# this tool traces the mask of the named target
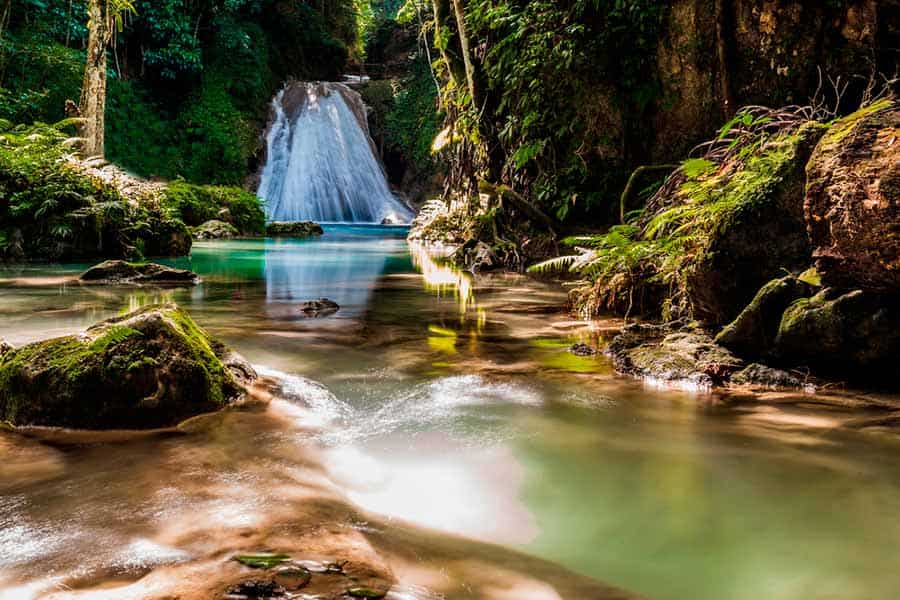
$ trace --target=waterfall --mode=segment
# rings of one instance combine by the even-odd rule
[[[299,221],[373,223],[408,223],[414,215],[391,193],[368,130],[365,107],[359,94],[343,84],[290,82],[277,94],[272,103],[272,123],[267,133],[267,160],[261,175],[258,195],[265,200],[268,221]]]

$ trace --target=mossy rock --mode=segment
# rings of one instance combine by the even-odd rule
[[[795,132],[769,144],[766,149],[744,161],[737,172],[722,171],[705,174],[686,182],[677,193],[688,203],[704,203],[709,207],[706,233],[700,235],[691,260],[682,270],[687,294],[695,317],[715,323],[727,323],[735,318],[751,301],[762,286],[785,271],[798,271],[811,263],[811,249],[807,238],[803,210],[805,186],[805,167],[813,148],[827,128],[820,123],[808,123]]]
[[[667,326],[633,325],[625,328],[621,334],[614,339],[607,350],[617,371],[644,379],[688,385],[700,388],[710,388],[727,383],[732,374],[744,368],[745,364],[726,349],[717,345],[706,330],[689,326],[680,329]]]
[[[888,380],[892,374],[890,370],[900,357],[900,297],[876,294],[859,290],[845,292],[828,288],[810,298],[797,300],[783,314],[775,344],[775,352],[782,362],[811,367],[825,373],[857,378]]]
[[[173,268],[155,263],[136,263],[119,260],[108,260],[89,269],[80,276],[79,280],[88,283],[126,283],[139,284],[192,285],[199,282],[199,276],[191,271]]]
[[[230,358],[228,349],[208,336],[184,311],[172,304],[147,307],[124,316],[101,322],[81,334],[42,341],[9,351],[0,356],[0,420],[7,420],[18,426],[36,425],[88,429],[148,429],[172,426],[190,417],[220,409],[242,396],[245,390],[226,363]],[[240,371],[241,379],[246,380],[246,372]]]
[[[266,235],[273,237],[297,237],[304,238],[318,236],[322,235],[324,232],[322,228],[319,224],[312,222],[271,222],[266,227]]]
[[[239,236],[240,232],[231,223],[215,219],[205,222],[199,226],[192,229],[193,237],[198,240],[207,240],[230,239]]]
[[[716,338],[717,343],[745,358],[761,358],[767,356],[773,350],[783,313],[795,301],[812,295],[813,287],[791,275],[771,281],[763,286],[751,302],[734,321],[725,327]]]

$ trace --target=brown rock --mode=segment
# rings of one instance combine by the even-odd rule
[[[817,146],[808,166],[808,182],[805,203],[805,216],[817,266],[825,284],[846,289],[856,288],[878,292],[900,292],[900,108],[896,100],[883,100],[837,122]]]

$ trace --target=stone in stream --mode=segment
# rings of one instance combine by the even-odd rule
[[[304,302],[300,306],[300,310],[307,318],[320,318],[329,316],[335,314],[341,307],[335,302],[326,298]]]
[[[147,307],[126,315],[98,323],[83,333],[34,343],[5,352],[0,358],[0,421],[7,420],[17,426],[38,425],[85,429],[150,429],[173,426],[191,417],[221,409],[241,398],[246,392],[244,385],[257,377],[252,368],[221,344],[212,339],[183,311],[174,304]]]
[[[324,233],[322,228],[318,223],[301,221],[299,222],[271,222],[266,227],[266,234],[271,237],[308,237],[319,236]]]
[[[259,598],[276,598],[285,596],[287,590],[276,582],[269,580],[249,580],[231,587],[223,597],[223,600],[243,600]]]
[[[79,281],[87,283],[119,283],[138,284],[191,285],[199,283],[199,276],[191,271],[169,267],[155,263],[136,263],[119,260],[107,260],[89,269],[80,276]]]
[[[205,222],[199,226],[192,229],[192,234],[195,240],[206,240],[229,239],[237,237],[240,233],[235,226],[229,223],[221,220],[211,220]]]

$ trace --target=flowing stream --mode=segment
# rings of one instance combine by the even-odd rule
[[[271,221],[302,221],[364,223],[409,223],[413,214],[391,192],[369,136],[366,109],[358,93],[343,84],[292,82],[278,93],[272,103],[272,122],[267,133],[267,160],[261,175],[258,195],[266,201],[267,218]]]
[[[0,336],[16,345],[80,330],[96,321],[153,302],[176,301],[213,334],[233,346],[279,384],[277,396],[266,410],[227,412],[179,435],[124,434],[115,440],[86,437],[42,441],[0,431],[0,598],[62,597],[133,598],[162,586],[179,565],[226,556],[242,543],[274,546],[294,522],[316,522],[316,544],[343,534],[387,557],[400,583],[393,600],[452,598],[524,599],[599,598],[598,581],[659,600],[851,599],[891,598],[900,587],[895,551],[900,545],[900,438],[891,430],[860,419],[871,413],[851,394],[698,395],[654,388],[614,375],[605,357],[576,357],[567,348],[577,341],[595,342],[610,332],[609,324],[576,322],[559,310],[566,295],[557,287],[506,274],[475,281],[406,243],[403,229],[328,225],[322,239],[306,241],[254,240],[198,243],[186,265],[200,273],[203,284],[187,289],[82,286],[63,281],[86,265],[30,266],[0,271]],[[318,320],[303,319],[296,304],[324,295],[343,305],[335,316]],[[869,397],[897,410],[896,397]]]

